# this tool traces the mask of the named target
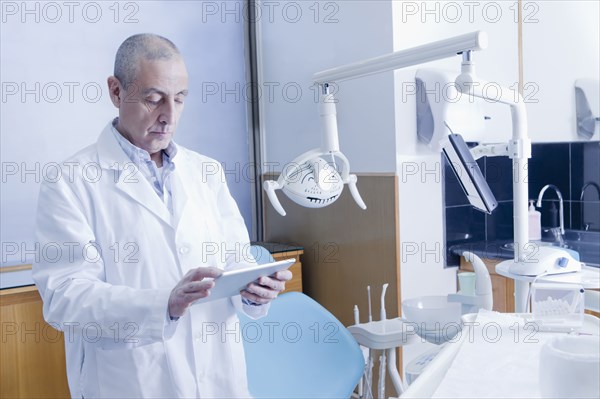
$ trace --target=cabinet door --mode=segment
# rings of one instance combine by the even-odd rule
[[[42,302],[35,287],[26,287],[8,290],[14,293],[2,293],[0,307],[0,317],[2,321],[2,338],[0,346],[0,373],[1,377],[0,392],[0,397],[5,398],[70,398],[66,374],[63,334],[53,328],[44,321],[42,313]]]
[[[494,305],[492,310],[505,313],[514,313],[514,281],[505,277],[497,275],[490,275],[492,283],[493,297]]]
[[[291,252],[287,252],[272,254],[273,258],[277,261],[292,258],[292,257],[296,259],[296,262],[288,269],[292,272],[293,276],[292,280],[288,281],[286,284],[286,288],[284,292],[288,292],[293,291],[298,292],[302,292],[302,266],[300,260],[300,256],[304,251],[293,251]]]

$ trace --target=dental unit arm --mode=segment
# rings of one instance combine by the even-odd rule
[[[506,155],[513,160],[513,189],[514,223],[515,262],[524,262],[526,258],[525,248],[528,242],[528,199],[527,166],[528,160],[531,156],[531,141],[527,135],[527,129],[526,110],[524,100],[520,94],[510,89],[500,87],[500,96],[492,98],[485,93],[483,88],[488,87],[491,83],[476,78],[474,71],[474,66],[471,60],[470,52],[464,52],[461,73],[456,80],[457,89],[461,92],[479,98],[496,101],[510,106],[512,121],[512,138],[505,147],[485,145],[476,147],[471,151],[479,157],[485,155]]]

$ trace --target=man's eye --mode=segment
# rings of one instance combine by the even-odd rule
[[[159,104],[161,100],[160,98],[151,97],[146,99],[146,101],[150,104],[154,105],[158,105]]]
[[[177,98],[176,97],[175,102],[179,104],[183,104],[184,102],[184,98]]]

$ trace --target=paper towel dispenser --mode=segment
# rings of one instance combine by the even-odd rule
[[[600,84],[598,79],[578,79],[575,83],[576,115],[577,125],[577,133],[579,137],[589,140],[592,138],[597,130],[598,122],[600,119]]]

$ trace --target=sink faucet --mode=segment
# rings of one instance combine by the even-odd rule
[[[582,187],[580,195],[580,202],[584,202],[583,201],[584,195],[587,188],[589,187],[593,187],[596,189],[598,196],[599,201],[600,199],[600,187],[597,183],[593,182],[588,182]],[[584,223],[584,207],[583,203],[581,203],[580,206],[580,218],[584,231],[588,231],[591,223]]]
[[[542,188],[539,194],[536,206],[540,208],[542,205],[541,201],[544,194],[547,189],[550,188],[554,189],[558,197],[559,201],[559,223],[560,235],[565,235],[564,224],[564,215],[563,198],[561,192],[555,185],[549,184]]]
[[[588,182],[582,187],[580,195],[580,201],[583,201],[585,191],[590,186],[595,188],[598,194],[598,198],[600,201],[600,187],[597,183],[593,182]]]

